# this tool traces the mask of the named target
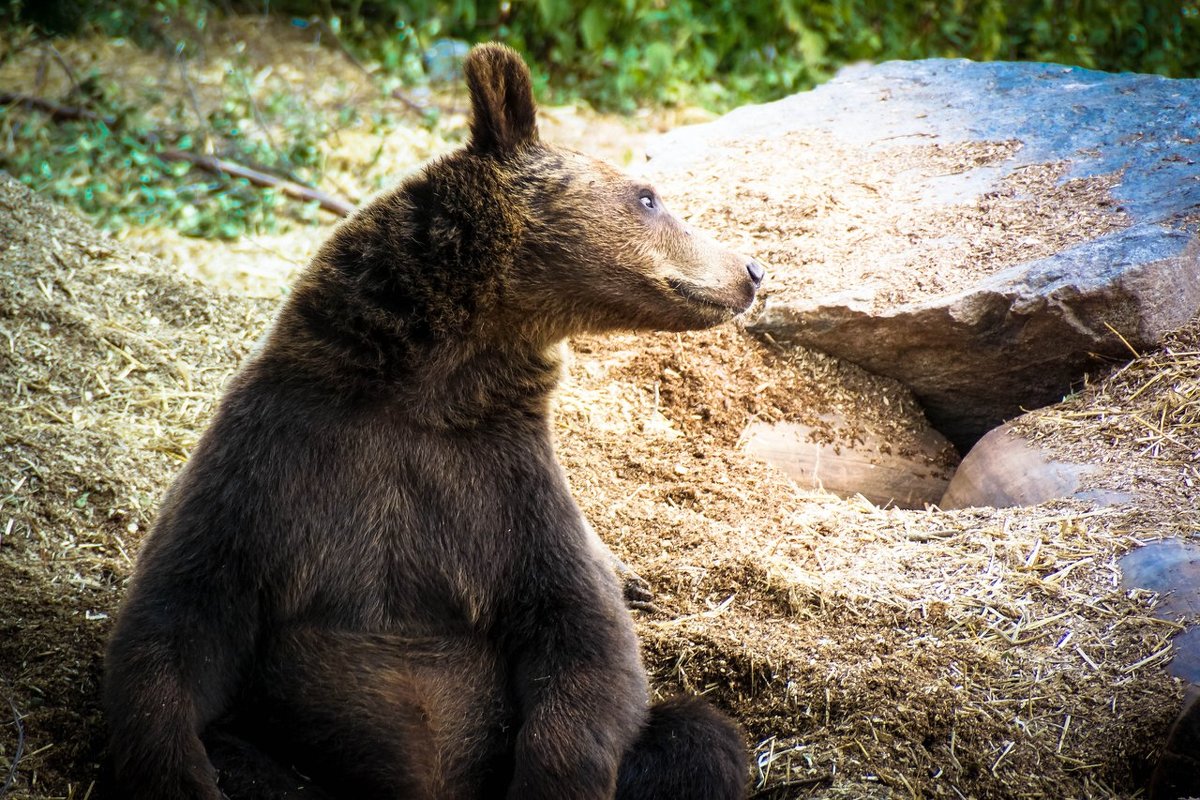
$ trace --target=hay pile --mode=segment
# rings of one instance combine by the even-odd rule
[[[688,335],[623,336],[579,341],[556,414],[559,452],[580,503],[600,534],[656,588],[660,614],[638,621],[657,689],[703,691],[740,718],[756,747],[756,777],[762,797],[1130,797],[1143,779],[1182,692],[1162,670],[1177,625],[1151,619],[1152,597],[1121,593],[1114,557],[1141,540],[1197,530],[1197,510],[1168,491],[1154,493],[1140,506],[1095,509],[1076,503],[1007,510],[899,511],[798,491],[776,471],[741,454],[737,436],[748,418],[817,420],[830,409],[861,406],[861,418],[901,439],[921,418],[904,390],[828,359],[805,353],[786,356],[729,328]],[[26,738],[13,798],[93,797],[103,731],[95,702],[102,640],[158,497],[203,426],[219,388],[267,322],[268,308],[167,275],[153,262],[130,256],[71,218],[0,178],[0,432],[4,447],[0,558],[0,689],[22,713]],[[1075,398],[1077,412],[1143,401],[1179,380],[1153,377],[1172,356],[1164,352]],[[1200,447],[1195,416],[1152,417],[1183,449],[1145,449],[1135,436],[1117,442],[1120,463],[1145,474]],[[15,754],[17,726],[0,727],[0,774]],[[1134,397],[1115,390],[1122,380],[1153,384]],[[1162,480],[1183,480],[1170,464]],[[1046,439],[1064,436],[1046,423]]]
[[[1129,797],[1141,786],[1181,692],[1161,669],[1171,655],[1170,637],[1180,626],[1151,619],[1152,596],[1121,591],[1115,556],[1145,540],[1197,531],[1200,512],[1167,492],[1139,507],[1093,508],[1075,501],[1008,510],[905,511],[805,495],[735,450],[697,448],[695,437],[661,435],[655,425],[642,424],[605,443],[562,436],[560,451],[586,512],[601,533],[657,588],[663,614],[640,624],[649,662],[668,693],[678,687],[708,692],[746,724],[757,742],[757,775],[763,797]],[[1123,451],[1118,458],[1134,475],[1153,468],[1154,454]],[[592,403],[590,424],[608,426],[618,408]],[[671,420],[685,417],[690,409],[667,404],[658,411]],[[1200,436],[1185,430],[1171,435],[1189,436],[1193,452],[1200,450]]]
[[[158,498],[199,434],[222,384],[247,351],[268,317],[259,306],[165,273],[160,263],[128,254],[78,220],[34,196],[17,183],[0,174],[0,395],[0,487],[0,711],[8,698],[22,714],[26,740],[13,797],[84,797],[96,777],[102,731],[96,698],[102,645],[143,532],[148,529]],[[0,771],[12,761],[17,741],[16,725],[0,729]]]

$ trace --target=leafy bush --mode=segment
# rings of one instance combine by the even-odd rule
[[[602,107],[628,110],[640,103],[696,102],[715,108],[777,97],[819,83],[846,62],[933,57],[1051,61],[1113,71],[1153,72],[1176,77],[1200,76],[1200,0],[787,0],[350,0],[241,0],[232,7],[251,13],[269,10],[306,19],[324,18],[361,52],[379,62],[390,73],[407,81],[425,78],[424,56],[437,39],[503,40],[520,49],[533,63],[542,88],[549,86],[559,98],[581,96]],[[147,4],[111,0],[89,5],[76,0],[8,0],[9,17],[32,17],[51,27],[71,28],[82,15],[115,33],[135,31],[145,19],[172,15],[202,18],[216,7],[231,8],[226,0],[156,0]]]
[[[1196,2],[1120,0],[830,0],[822,3],[797,0],[384,0],[288,1],[286,11],[302,14],[332,14],[352,38],[387,67],[419,78],[419,56],[437,37],[507,41],[533,60],[542,88],[550,87],[557,98],[581,95],[601,107],[628,110],[640,103],[696,102],[715,109],[778,97],[819,83],[847,62],[958,56],[971,59],[1052,61],[1113,71],[1157,72],[1177,77],[1200,75],[1200,49],[1186,44],[1200,40],[1200,11]]]
[[[512,2],[492,0],[289,0],[284,8],[294,14],[332,14],[358,44],[376,55],[388,68],[412,67],[420,50],[439,37],[507,41],[529,56],[557,94],[582,95],[600,106],[627,109],[636,104],[690,101],[721,108],[750,100],[770,99],[816,84],[850,61],[935,57],[1051,61],[1113,71],[1153,72],[1178,77],[1200,75],[1200,49],[1186,43],[1200,41],[1200,4],[1175,0],[834,0],[819,3],[796,0],[518,0]]]

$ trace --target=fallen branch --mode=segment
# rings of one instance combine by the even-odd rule
[[[61,105],[41,97],[7,92],[0,92],[0,105],[20,105],[44,112],[54,120],[85,120],[102,122],[111,127],[116,125],[117,121],[115,117],[101,115],[86,109]]]
[[[168,148],[160,151],[156,154],[165,160],[189,163],[196,167],[214,174],[222,174],[244,179],[256,186],[277,189],[293,199],[317,202],[322,209],[343,217],[348,215],[356,208],[353,203],[315,188],[289,180],[221,158]],[[0,91],[0,105],[22,105],[42,111],[55,120],[84,120],[100,122],[110,127],[118,125],[116,118],[99,114],[87,109],[62,105],[40,97]],[[136,137],[146,144],[153,145],[161,143],[159,137],[153,134]]]
[[[316,201],[321,208],[339,216],[347,216],[354,210],[355,205],[341,198],[333,196],[314,188],[290,181],[219,158],[185,151],[169,149],[157,153],[162,159],[186,162],[206,171],[216,174],[224,174],[243,179],[257,186],[276,189],[293,198],[304,201]]]

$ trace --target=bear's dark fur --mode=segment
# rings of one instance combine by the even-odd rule
[[[135,800],[295,797],[396,798],[738,798],[744,795],[746,755],[735,726],[700,700],[676,700],[650,707],[637,642],[610,559],[574,504],[552,450],[547,405],[560,373],[560,343],[571,333],[621,328],[693,329],[726,321],[750,306],[763,272],[758,265],[715,246],[667,213],[652,189],[595,160],[541,143],[527,69],[516,54],[499,45],[474,48],[465,65],[474,111],[470,142],[362,208],[336,230],[296,285],[262,348],[234,378],[213,422],[164,500],[108,647],[105,697],[119,796]]]

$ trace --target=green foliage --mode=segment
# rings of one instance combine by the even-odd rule
[[[286,121],[276,139],[286,144],[286,149],[276,149],[261,131],[247,130],[246,122],[254,117],[248,95],[231,95],[217,111],[206,117],[203,136],[185,132],[162,132],[132,108],[121,106],[113,99],[116,90],[93,75],[84,81],[80,90],[91,95],[88,108],[107,120],[86,119],[49,122],[43,114],[16,106],[0,107],[0,125],[13,144],[0,150],[0,167],[33,189],[72,205],[109,230],[134,225],[169,226],[194,237],[234,239],[248,232],[273,230],[284,213],[314,219],[316,207],[300,206],[270,190],[250,186],[244,179],[200,172],[188,163],[163,157],[165,150],[201,152],[204,137],[223,143],[224,156],[243,164],[252,164],[304,180],[315,180],[320,166],[318,143],[324,133],[320,117],[300,107],[274,117]],[[289,94],[268,101],[285,109],[300,102]]]
[[[407,83],[427,77],[423,58],[437,39],[453,38],[471,42],[496,39],[515,45],[532,61],[541,87],[551,87],[556,99],[583,96],[597,106],[627,110],[645,103],[695,102],[719,109],[747,101],[770,99],[817,84],[848,62],[935,57],[1051,61],[1113,71],[1153,72],[1178,77],[1200,76],[1200,0],[737,0],[240,0],[231,7],[249,13],[273,12],[294,16],[301,24],[323,19],[362,54],[378,62],[389,75]],[[111,33],[146,38],[162,18],[187,19],[200,30],[217,8],[230,8],[229,0],[156,0],[138,3],[118,0],[88,4],[77,0],[8,0],[19,16],[52,16],[57,27],[72,27],[71,15],[82,15]]]
[[[582,95],[599,106],[627,110],[641,103],[696,102],[716,108],[776,97],[817,84],[849,61],[936,57],[1052,61],[1114,71],[1154,72],[1179,77],[1200,75],[1200,48],[1188,44],[1200,40],[1200,8],[1194,0],[834,0],[819,3],[796,0],[490,0],[291,0],[287,7],[292,13],[331,14],[359,47],[376,55],[385,67],[419,78],[421,51],[439,36],[472,41],[496,39],[513,44],[533,61],[541,86],[551,86],[557,98]]]

